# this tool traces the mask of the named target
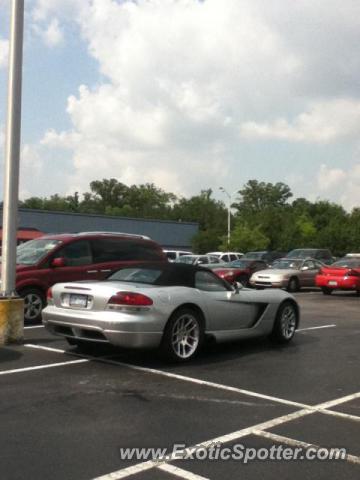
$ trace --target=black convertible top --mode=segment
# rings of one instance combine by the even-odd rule
[[[120,269],[122,270],[129,268],[139,268],[159,270],[162,272],[152,285],[167,286],[181,286],[194,288],[195,284],[195,273],[199,271],[205,271],[210,273],[215,276],[217,276],[211,270],[201,266],[191,265],[179,263],[163,262],[142,262],[140,263],[132,264]],[[228,285],[218,277],[215,277],[227,286]]]

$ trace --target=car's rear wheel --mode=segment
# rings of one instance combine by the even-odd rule
[[[299,280],[295,277],[291,277],[289,280],[287,288],[287,291],[292,292],[296,292],[298,291],[300,286],[299,285]]]
[[[333,290],[327,287],[322,287],[321,289],[324,295],[331,295],[333,291]]]
[[[162,354],[169,360],[179,362],[184,362],[189,360],[197,354],[203,341],[204,333],[203,323],[200,314],[189,308],[182,308],[174,313],[169,320],[166,326],[163,337],[161,347]]]
[[[288,343],[293,337],[295,333],[297,325],[298,319],[298,314],[297,309],[294,303],[286,300],[283,304],[281,304],[278,310],[272,332],[271,333],[270,338],[278,343]]]
[[[24,322],[33,322],[41,320],[41,315],[42,311],[45,306],[46,302],[45,297],[42,291],[36,288],[27,288],[20,291],[20,295],[24,300]]]

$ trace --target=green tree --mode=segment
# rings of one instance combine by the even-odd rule
[[[254,250],[264,250],[268,248],[269,243],[269,239],[264,235],[259,227],[255,227],[247,225],[243,223],[238,223],[235,227],[232,233],[231,238],[230,246],[231,250],[237,251],[246,252]],[[226,249],[227,247],[226,243],[228,238],[224,236],[222,239],[221,249]]]

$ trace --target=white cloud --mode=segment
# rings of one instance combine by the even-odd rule
[[[42,34],[45,44],[51,47],[57,46],[62,43],[64,39],[62,30],[60,28],[58,20],[56,18],[51,20],[47,27],[42,33]]]
[[[254,161],[254,176],[263,174],[262,167],[277,154],[268,155],[268,143],[259,140],[272,140],[270,148],[278,147],[279,161],[272,171],[282,179],[286,174],[308,194],[310,184],[331,195],[345,181],[352,171],[352,167],[343,168],[344,153],[335,169],[324,164],[324,150],[343,142],[350,157],[360,135],[360,86],[358,79],[360,64],[360,5],[358,0],[332,0],[330,7],[321,0],[270,0],[136,0],[36,0],[32,19],[42,33],[55,21],[53,37],[66,31],[66,22],[77,22],[90,55],[97,61],[102,78],[98,84],[83,86],[68,99],[67,110],[72,126],[70,130],[59,132],[49,129],[44,136],[39,150],[47,159],[59,152],[69,159],[65,190],[87,190],[90,179],[114,176],[126,183],[152,181],[163,188],[185,194],[198,192],[200,188],[229,183],[241,186]],[[293,172],[289,150],[280,150],[285,141],[292,150],[291,157],[299,159],[304,148],[311,164],[303,173]],[[245,151],[246,163],[239,164]]]
[[[301,142],[329,143],[343,137],[359,137],[360,133],[360,101],[347,99],[337,99],[326,102],[317,102],[312,105],[309,110],[296,116],[292,122],[290,122],[283,118],[278,119],[270,123],[244,122],[240,128],[241,137],[253,139],[271,139]]]
[[[318,176],[318,188],[322,191],[328,191],[334,188],[339,186],[343,182],[344,182],[347,177],[345,171],[339,168],[329,168],[326,164],[322,164],[319,171]]]
[[[36,0],[35,5],[32,12],[33,19],[36,21],[45,21],[54,15],[63,19],[71,19],[76,20],[79,11],[88,7],[92,0]]]
[[[255,111],[264,102],[270,107],[283,94],[264,82],[264,69],[280,84],[295,75],[300,63],[287,48],[280,36],[236,0],[227,0],[227,9],[214,0],[203,2],[184,0],[140,0],[136,2],[116,2],[108,0],[94,0],[90,8],[82,12],[79,19],[84,39],[88,42],[91,54],[98,62],[101,71],[109,81],[92,89],[82,85],[78,95],[69,97],[67,110],[70,116],[77,141],[72,145],[75,170],[74,181],[86,188],[94,161],[102,164],[102,176],[118,174],[122,181],[154,181],[162,187],[185,191],[208,186],[213,182],[214,176],[224,178],[229,169],[224,158],[219,158],[219,150],[225,158],[238,142],[236,126],[246,111]],[[250,95],[253,88],[263,91],[258,102],[251,100]],[[106,160],[98,155],[106,155]]]
[[[8,56],[9,45],[7,40],[3,39],[0,38],[0,68],[6,67],[7,66]]]
[[[325,193],[327,196],[331,195],[332,197],[336,196],[338,201],[346,208],[350,210],[360,204],[360,163],[356,163],[347,169],[336,168],[332,168],[324,164],[321,165],[317,176],[317,186],[318,190],[324,197]]]

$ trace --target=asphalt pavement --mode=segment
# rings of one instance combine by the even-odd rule
[[[0,475],[2,480],[62,479],[79,480],[130,478],[134,480],[159,479],[276,479],[280,478],[305,479],[360,479],[360,379],[359,368],[360,336],[360,298],[350,292],[325,296],[316,290],[296,293],[302,312],[301,324],[293,342],[286,346],[275,346],[266,339],[238,342],[224,345],[208,344],[195,361],[182,365],[164,364],[154,352],[122,351],[109,347],[94,348],[84,353],[46,332],[41,325],[26,326],[24,345],[0,348]],[[174,444],[189,447],[217,446],[235,450],[239,446],[260,451],[276,446],[308,449],[314,445],[316,449],[336,447],[346,449],[347,457],[342,460],[280,460],[260,459],[246,462],[236,459],[171,459],[166,462],[153,462],[146,459],[121,459],[120,448],[132,447],[173,448]]]

